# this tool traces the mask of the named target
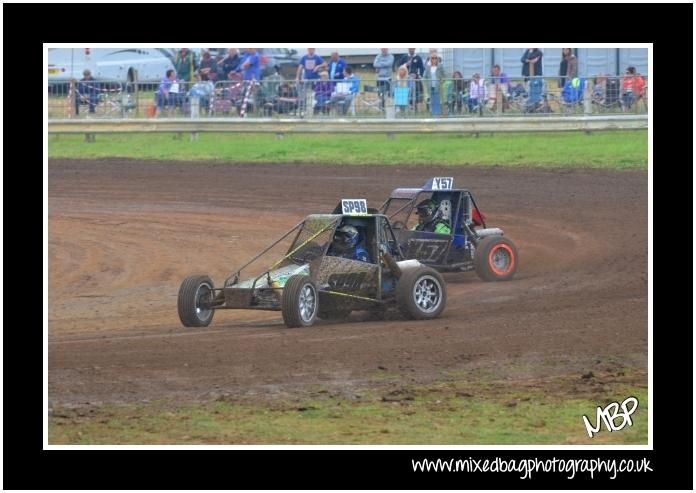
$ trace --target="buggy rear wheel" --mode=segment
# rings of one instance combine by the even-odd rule
[[[443,312],[446,302],[446,286],[441,274],[429,267],[421,267],[416,269],[405,271],[400,278],[396,287],[396,298],[401,312],[407,317],[413,319],[431,319],[436,318]]]
[[[205,303],[213,301],[213,283],[209,277],[204,275],[194,275],[186,278],[181,284],[178,296],[178,313],[182,324],[186,327],[204,327],[209,325],[213,318],[214,310]]]
[[[518,265],[518,253],[515,244],[507,238],[502,236],[490,236],[482,239],[475,251],[474,258],[474,262],[476,273],[482,280],[490,282],[510,280],[516,272]]]
[[[293,275],[287,281],[283,289],[282,300],[282,313],[285,324],[288,328],[303,327],[307,327],[313,325],[316,320],[319,310],[319,300],[317,287],[313,280],[307,275]]]

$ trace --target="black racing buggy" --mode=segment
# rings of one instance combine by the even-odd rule
[[[430,319],[438,317],[443,311],[446,301],[446,286],[440,273],[416,260],[405,259],[388,219],[373,209],[368,209],[364,199],[341,201],[334,213],[309,215],[279,239],[227,278],[222,288],[215,288],[211,279],[205,275],[188,276],[182,283],[178,295],[178,312],[182,324],[187,327],[209,326],[217,309],[245,309],[281,311],[286,327],[310,326],[318,319],[339,319],[347,317],[353,310],[368,310],[373,318],[384,318],[389,311],[398,310],[409,319]],[[332,242],[338,229],[349,225],[363,232],[362,246],[369,254],[369,262],[334,255]],[[242,281],[242,271],[260,263],[259,259],[272,255],[274,250],[280,251],[282,256],[258,273]],[[283,244],[290,242],[289,248],[280,250]]]
[[[480,212],[473,196],[469,190],[453,188],[454,180],[450,177],[437,177],[429,179],[422,188],[396,188],[378,211],[388,217],[401,250],[407,259],[416,259],[440,272],[457,271],[475,271],[483,281],[502,281],[512,279],[519,265],[518,251],[515,245],[509,238],[505,237],[502,229],[487,227],[484,216]],[[450,226],[450,233],[446,234],[417,230],[418,219],[413,212],[424,200],[433,202],[437,208],[439,216],[431,220],[445,220]]]

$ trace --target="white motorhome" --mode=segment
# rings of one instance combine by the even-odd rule
[[[154,48],[49,48],[48,55],[48,83],[56,83],[65,82],[71,79],[82,79],[84,69],[89,69],[96,80],[130,82],[134,81],[136,70],[139,81],[159,81],[173,65],[174,50]]]

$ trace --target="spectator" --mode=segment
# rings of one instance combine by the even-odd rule
[[[376,70],[377,78],[377,85],[380,98],[380,108],[383,112],[385,108],[385,96],[390,93],[391,87],[392,70],[394,63],[394,56],[388,53],[388,48],[381,48],[381,53],[374,58],[373,66]]]
[[[315,48],[307,48],[307,54],[302,57],[299,62],[296,75],[296,81],[300,82],[299,87],[300,109],[301,114],[305,110],[307,95],[309,94],[308,90],[312,87],[313,82],[319,78],[318,72],[320,71],[320,66],[324,64],[324,60],[319,56],[315,54]]]
[[[410,104],[413,110],[417,112],[417,106],[418,102],[422,102],[423,88],[422,79],[425,68],[423,60],[420,56],[415,53],[415,48],[408,48],[408,54],[403,56],[402,57],[399,63],[401,65],[405,64],[408,68],[409,74],[413,82],[411,84],[412,89],[410,92]]]
[[[425,69],[422,58],[419,55],[415,54],[415,48],[408,48],[408,54],[402,56],[401,60],[399,61],[399,65],[406,65],[409,74],[413,73],[417,74],[417,78],[422,78]]]
[[[98,102],[100,90],[89,69],[85,69],[83,72],[83,78],[76,84],[75,107],[75,114],[79,116],[79,110],[80,104],[87,104],[89,113],[95,113],[96,106]]]
[[[287,82],[283,82],[278,86],[277,97],[273,98],[272,105],[272,109],[278,113],[289,113],[297,109],[298,101],[298,93],[296,87]]]
[[[219,71],[220,71],[225,75],[220,75],[225,79],[229,79],[229,72],[237,72],[241,61],[240,57],[236,48],[230,48],[226,57],[220,62],[218,62]]]
[[[200,108],[209,109],[210,101],[215,89],[212,80],[203,81],[201,74],[196,74],[196,82],[188,92],[189,100],[193,97],[199,97]]]
[[[351,94],[355,95],[359,92],[360,84],[360,80],[354,73],[352,67],[345,67],[345,73],[346,75],[344,81],[351,81],[351,88],[350,90]]]
[[[242,73],[244,84],[244,91],[242,101],[237,100],[238,109],[240,116],[244,117],[252,110],[248,107],[256,108],[255,101],[253,96],[257,86],[257,82],[261,79],[261,67],[260,58],[255,48],[245,48],[245,54],[239,67]]]
[[[177,107],[179,106],[179,83],[176,78],[176,72],[172,69],[168,69],[165,76],[162,80],[156,93],[157,109],[157,116],[159,116],[164,109],[168,108],[170,113]]]
[[[394,100],[395,108],[400,112],[405,112],[405,111],[409,104],[409,94],[414,83],[409,74],[407,64],[403,64],[397,68],[397,74],[394,91]]]
[[[493,85],[493,97],[495,98],[495,102],[492,107],[493,112],[497,109],[497,101],[499,90],[502,94],[501,95],[503,103],[503,111],[509,107],[508,99],[512,96],[512,88],[507,74],[501,71],[501,66],[497,64],[492,66],[491,73],[491,82]]]
[[[329,75],[329,79],[332,81],[339,80],[344,78],[344,72],[346,65],[345,61],[339,57],[338,53],[334,51],[331,53],[331,57],[329,61],[324,63],[328,71]]]
[[[198,67],[195,54],[186,48],[181,48],[177,54],[173,65],[181,81],[188,82],[192,82],[196,70]]]
[[[425,63],[425,67],[424,74],[430,66],[434,54],[437,58],[438,62],[441,66],[442,62],[442,57],[438,56],[437,49],[430,49],[429,51],[429,55]]]
[[[559,80],[559,88],[563,88],[566,82],[566,78],[571,80],[577,76],[577,59],[573,52],[573,48],[562,48],[562,57],[559,72],[560,79]]]
[[[355,112],[354,99],[359,91],[360,84],[360,80],[353,72],[352,68],[346,67],[344,71],[346,75],[341,83],[336,84],[336,90],[332,95],[330,105],[341,106],[342,114],[346,115],[349,106],[352,110],[352,115],[355,116]]]
[[[263,85],[268,94],[277,94],[278,89],[281,83],[285,80],[280,72],[280,68],[277,64],[274,68],[273,74],[263,79],[264,83]]]
[[[422,81],[418,78],[418,74],[414,72],[409,74],[412,82],[410,94],[410,98],[409,103],[415,114],[418,112],[418,103],[421,103],[423,100],[423,88]]]
[[[211,56],[210,52],[204,50],[202,57],[197,73],[201,76],[201,81],[213,81],[213,82],[217,80],[217,64]]]
[[[215,91],[218,92],[221,98],[226,99],[232,100],[237,99],[238,94],[243,91],[243,82],[241,73],[237,71],[229,71],[226,83],[222,87],[222,89],[219,88]]]
[[[291,84],[290,82],[284,81],[278,86],[276,95],[265,102],[264,108],[267,116],[272,116],[273,111],[279,114],[286,114],[296,110],[298,105],[298,93],[295,84]]]
[[[486,102],[487,93],[484,79],[482,79],[478,73],[474,73],[469,86],[469,99],[468,103],[469,111],[474,112],[476,108],[481,111]]]
[[[318,73],[322,65],[324,65],[324,60],[319,56],[315,54],[315,48],[308,48],[307,53],[300,60],[297,70],[296,79],[297,81],[304,80],[315,80],[319,79]]]
[[[593,84],[591,98],[592,98],[592,102],[601,105],[605,105],[605,98],[606,76],[600,73],[598,76],[593,79]]]
[[[261,78],[261,70],[260,59],[255,48],[245,48],[245,54],[239,66],[242,71],[243,76],[243,80],[248,81],[252,80],[259,81]]]
[[[424,75],[425,84],[428,89],[430,109],[432,116],[441,116],[441,103],[445,102],[444,84],[445,74],[444,69],[440,63],[439,57],[436,52],[431,52],[429,68],[427,66]]]
[[[643,96],[643,93],[645,84],[644,80],[636,71],[635,67],[629,66],[626,71],[626,74],[622,81],[622,108],[624,112],[629,110],[637,99]]]
[[[529,48],[523,55],[521,59],[522,65],[522,76],[525,77],[525,82],[527,82],[529,76],[542,76],[542,61],[543,53],[537,48]]]
[[[509,95],[511,92],[511,86],[509,78],[505,72],[501,72],[501,66],[497,64],[492,66],[491,73],[491,83],[497,85],[503,86],[502,89],[505,95]]]
[[[447,93],[448,113],[450,115],[461,113],[466,90],[464,79],[460,71],[455,71],[453,74],[451,84]]]
[[[315,94],[315,114],[320,111],[323,113],[327,113],[333,90],[333,85],[334,83],[328,80],[328,72],[324,71],[319,73],[320,81],[316,83],[314,88]]]

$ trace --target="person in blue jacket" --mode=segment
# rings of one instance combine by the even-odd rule
[[[372,262],[369,253],[362,243],[364,239],[356,227],[351,225],[344,225],[337,230],[328,252],[328,255],[366,262]]]

